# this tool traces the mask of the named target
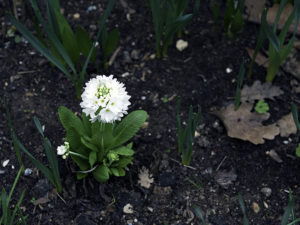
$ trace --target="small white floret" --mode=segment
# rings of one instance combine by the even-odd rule
[[[118,82],[112,75],[108,76],[101,75],[103,76],[98,75],[97,77],[92,79],[86,83],[86,86],[82,95],[82,101],[80,104],[85,114],[90,117],[90,121],[94,122],[97,120],[104,123],[112,123],[116,121],[121,119],[127,113],[128,107],[131,103],[129,101],[130,97],[127,93],[123,83]]]

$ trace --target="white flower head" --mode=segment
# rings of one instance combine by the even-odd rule
[[[124,84],[117,81],[117,79],[113,78],[113,75],[107,76],[103,75],[99,75],[95,78],[94,78],[87,82],[84,91],[81,96],[82,101],[79,105],[83,108],[83,112],[88,116],[90,116],[92,122],[98,121],[106,123],[112,123],[117,120],[121,120],[123,115],[127,114],[128,107],[130,104],[129,100],[130,98],[125,89]]]
[[[58,146],[57,149],[57,153],[58,155],[62,155],[62,158],[65,159],[66,159],[66,158],[69,154],[69,144],[68,142],[64,142],[64,145]]]

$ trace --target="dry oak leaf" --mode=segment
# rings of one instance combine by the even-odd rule
[[[284,93],[283,92],[280,88],[276,86],[272,86],[272,82],[268,82],[261,84],[262,83],[258,80],[257,80],[249,87],[248,85],[244,85],[244,86],[241,92],[241,101],[243,102],[247,101],[250,102],[254,102],[254,100],[258,100],[269,99],[274,100],[274,96],[275,97],[280,95]]]
[[[139,178],[138,183],[143,187],[148,188],[146,189],[150,188],[151,185],[154,181],[154,177],[153,179],[151,174],[150,174],[148,169],[144,167],[140,170],[140,173],[138,175]]]
[[[263,54],[262,55],[259,51],[255,59],[255,62],[260,66],[264,66],[262,67],[268,68],[269,64],[268,58],[266,58]],[[254,50],[247,47],[245,48],[248,53],[249,57],[252,59],[254,54]]]
[[[284,116],[279,120],[277,122],[278,125],[280,130],[280,136],[283,137],[287,137],[291,134],[295,134],[297,133],[297,129],[295,123],[293,119],[292,113],[290,113]]]
[[[233,138],[237,138],[242,140],[249,141],[256,145],[258,144],[262,144],[266,141],[263,139],[273,140],[275,136],[279,134],[279,129],[274,122],[274,124],[263,126],[262,122],[268,119],[270,115],[269,113],[263,114],[259,114],[255,112],[252,113],[251,110],[253,106],[251,103],[242,103],[237,111],[234,110],[235,106],[232,104],[226,107],[223,107],[221,110],[213,112],[212,113],[220,118],[224,124],[226,128],[228,136]]]

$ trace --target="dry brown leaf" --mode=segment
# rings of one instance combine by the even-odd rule
[[[292,4],[288,3],[283,9],[282,14],[281,12],[280,18],[278,22],[278,28],[281,29],[284,25],[293,11],[294,8]],[[275,4],[268,10],[267,17],[267,21],[271,24],[273,24],[275,20],[279,6],[279,4]],[[294,29],[294,21],[293,21],[289,29],[289,31],[293,31]],[[299,32],[300,31],[298,26],[297,32]]]
[[[241,100],[242,102],[249,101],[247,102],[252,102],[255,100],[271,99],[274,100],[274,96],[275,97],[280,95],[284,93],[283,92],[280,88],[276,86],[272,86],[272,84],[271,82],[267,82],[263,84],[258,80],[256,80],[251,87],[250,87],[245,84],[241,92]]]
[[[266,0],[258,0],[260,1],[254,0],[245,0],[246,12],[249,16],[249,20],[253,22],[260,23],[261,13],[262,13],[264,8],[265,8]]]
[[[44,204],[50,202],[50,200],[47,196],[46,194],[46,197],[42,197],[38,199],[36,199],[33,203],[33,205],[37,206],[36,205]]]
[[[261,22],[261,17],[264,7],[265,9],[266,0],[259,0],[261,1],[253,0],[246,0],[245,3],[246,8],[246,12],[248,15],[248,20],[252,22],[259,23]],[[284,25],[293,10],[293,6],[291,4],[287,4],[284,8],[281,14],[278,24],[278,28],[281,29]],[[267,15],[267,20],[269,24],[273,24],[274,23],[279,6],[278,4],[274,4],[271,8],[269,8]],[[293,22],[289,29],[290,32],[293,32],[294,28],[294,20]],[[300,27],[298,27],[297,32],[299,35],[300,31]]]
[[[218,184],[222,186],[224,188],[228,188],[229,185],[233,183],[232,182],[236,180],[237,179],[237,175],[234,170],[233,168],[232,170],[228,172],[226,171],[219,171],[215,174],[214,178]]]
[[[258,51],[257,57],[256,55],[255,62],[260,66],[264,66],[262,67],[268,68],[269,64],[269,62],[267,58],[259,52]],[[254,54],[254,50],[247,47],[246,48],[246,49],[250,58],[252,59]]]
[[[292,113],[290,113],[284,116],[279,120],[277,122],[278,125],[280,130],[280,136],[283,137],[287,137],[291,134],[296,134],[297,130],[295,123],[293,119]]]
[[[151,174],[150,174],[148,169],[144,167],[140,170],[140,173],[138,175],[139,178],[138,183],[143,187],[148,188],[146,189],[150,188],[151,185],[154,181],[154,177],[153,179]]]
[[[226,107],[224,107],[219,111],[212,112],[213,114],[219,117],[223,122],[227,130],[228,136],[239,139],[252,142],[254,144],[262,144],[266,141],[263,139],[273,140],[275,136],[279,134],[279,128],[274,124],[263,126],[262,122],[268,119],[270,115],[268,113],[264,114],[252,113],[251,110],[253,106],[251,103],[242,103],[237,111],[234,110],[234,105],[232,104]]]

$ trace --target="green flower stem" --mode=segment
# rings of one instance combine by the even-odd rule
[[[69,154],[80,157],[81,158],[88,160],[89,158],[81,154],[75,152],[69,151]]]

